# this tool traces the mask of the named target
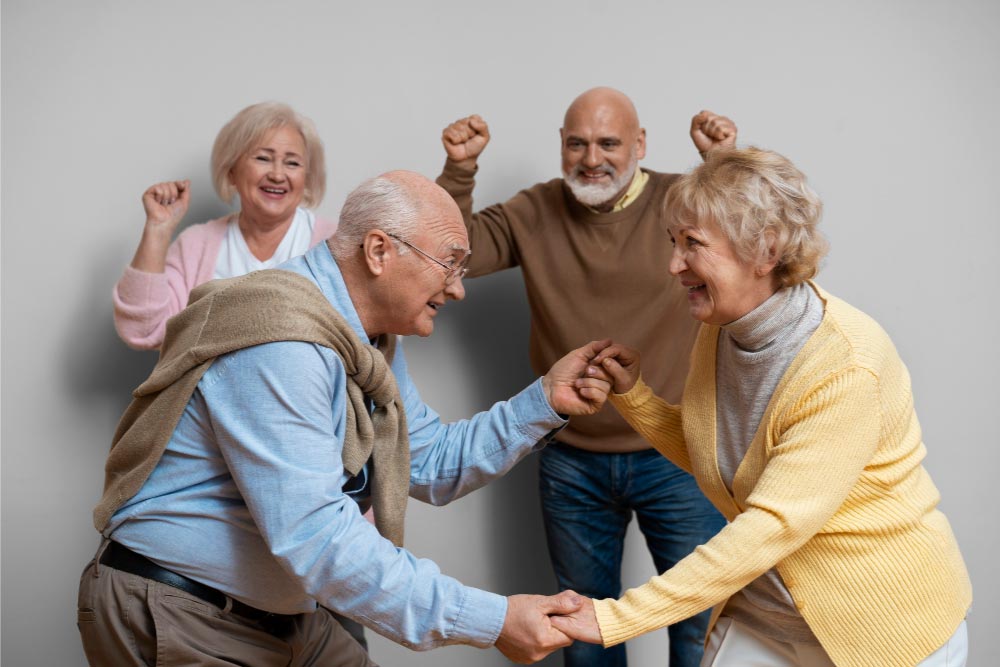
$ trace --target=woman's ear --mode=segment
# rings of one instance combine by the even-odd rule
[[[778,264],[780,259],[778,255],[776,240],[773,234],[767,233],[768,245],[768,251],[766,259],[758,263],[755,270],[756,274],[760,277],[764,277],[771,273]]]

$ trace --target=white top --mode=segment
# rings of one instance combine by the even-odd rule
[[[238,216],[234,214],[227,226],[226,232],[221,244],[212,279],[220,279],[241,276],[254,271],[272,268],[294,257],[305,254],[309,250],[315,224],[315,216],[312,211],[299,207],[296,212],[292,222],[272,257],[263,261],[257,259],[250,250],[238,225]]]

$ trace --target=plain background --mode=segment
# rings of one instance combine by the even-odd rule
[[[346,193],[364,178],[397,167],[436,176],[444,159],[439,131],[454,118],[478,112],[489,121],[494,139],[481,161],[476,207],[504,200],[520,188],[559,175],[558,131],[565,108],[577,93],[595,85],[614,85],[633,97],[649,137],[647,168],[683,171],[699,160],[687,136],[690,116],[705,107],[731,116],[740,127],[740,142],[783,151],[806,172],[826,203],[824,227],[833,249],[819,278],[824,287],[874,316],[888,330],[909,368],[929,454],[926,460],[971,571],[976,599],[969,621],[972,665],[991,664],[1000,653],[995,476],[998,465],[997,407],[998,157],[1000,5],[990,1],[914,2],[551,2],[177,2],[4,0],[2,7],[2,593],[2,661],[11,667],[85,664],[74,621],[78,574],[98,544],[89,514],[101,491],[103,463],[115,422],[156,356],[127,350],[113,332],[110,290],[133,253],[143,222],[140,193],[156,180],[192,178],[194,199],[186,224],[227,212],[211,190],[207,160],[216,132],[238,109],[260,100],[284,100],[315,120],[327,149],[330,189],[318,212],[334,218]],[[426,400],[449,419],[465,416],[511,394],[533,379],[526,362],[527,312],[518,270],[467,282],[468,298],[443,310],[432,339],[407,341],[411,367]],[[499,593],[554,592],[537,501],[534,457],[493,486],[442,510],[411,503],[407,545],[461,580]],[[416,655],[371,633],[375,660],[387,665],[500,665],[500,653],[456,646]],[[630,645],[633,666],[664,665],[666,632],[657,632]],[[634,529],[627,544],[626,584],[637,585],[654,573]]]

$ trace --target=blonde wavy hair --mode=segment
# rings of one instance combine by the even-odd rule
[[[815,276],[828,249],[828,243],[817,228],[822,214],[822,201],[809,185],[804,174],[781,154],[749,146],[743,149],[717,149],[709,151],[703,164],[683,176],[669,189],[665,204],[667,220],[679,224],[714,222],[730,240],[740,258],[751,263],[764,263],[776,260],[774,274],[783,286],[793,286]]]

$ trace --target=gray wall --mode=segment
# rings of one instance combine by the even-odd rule
[[[452,119],[478,111],[491,123],[493,141],[482,161],[477,203],[487,205],[558,173],[558,129],[565,106],[579,91],[597,84],[615,85],[633,96],[649,136],[648,168],[685,170],[699,159],[687,139],[688,118],[703,107],[723,112],[738,121],[741,141],[784,151],[808,174],[826,202],[825,228],[834,248],[820,277],[823,286],[871,314],[889,331],[910,369],[929,454],[926,464],[937,483],[972,574],[977,602],[969,619],[973,664],[989,664],[1000,651],[998,589],[994,479],[1000,442],[994,425],[1000,364],[994,342],[998,286],[997,141],[1000,5],[990,2],[703,3],[565,1],[386,3],[4,0],[2,7],[2,447],[3,660],[9,666],[83,665],[73,614],[78,573],[97,546],[89,511],[98,497],[109,438],[130,393],[156,359],[124,348],[113,332],[109,290],[130,258],[142,225],[141,192],[154,180],[193,179],[192,223],[225,211],[210,190],[208,156],[215,133],[240,107],[265,99],[285,100],[315,120],[325,141],[331,172],[322,214],[336,216],[345,193],[362,179],[393,167],[435,175],[444,159],[438,133]],[[518,271],[469,282],[467,300],[442,312],[433,339],[408,342],[413,371],[426,399],[447,418],[459,418],[508,395],[532,379],[526,358],[527,316]],[[531,459],[495,486],[441,510],[412,504],[408,546],[466,582],[504,593],[553,591],[536,498],[536,462]],[[503,665],[500,653],[457,646],[418,656],[376,637],[372,653],[384,665]],[[626,583],[638,584],[654,572],[640,540],[632,533],[627,546]],[[662,631],[634,643],[633,665],[661,665],[666,639]]]

